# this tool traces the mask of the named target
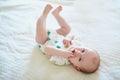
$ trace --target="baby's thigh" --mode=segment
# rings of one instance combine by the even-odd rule
[[[57,29],[56,32],[61,35],[66,36],[67,36],[70,31],[66,29],[60,28],[61,29]]]

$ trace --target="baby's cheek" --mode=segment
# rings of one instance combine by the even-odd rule
[[[76,62],[76,57],[71,57],[70,60],[72,63]]]

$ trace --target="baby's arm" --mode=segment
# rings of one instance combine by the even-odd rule
[[[60,49],[55,48],[51,46],[47,46],[46,48],[45,46],[45,51],[46,55],[54,56],[52,55],[60,56],[66,58],[70,57],[71,55],[72,57],[72,53],[69,51],[67,51]]]

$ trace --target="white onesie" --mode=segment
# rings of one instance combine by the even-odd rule
[[[63,43],[63,39],[66,38],[64,36],[60,35],[55,31],[50,31],[49,29],[48,33],[49,37],[48,35],[48,40],[46,41],[44,45],[39,44],[39,47],[42,52],[45,53],[44,48],[46,46],[51,46],[55,47],[59,49],[67,50],[69,48],[65,48]],[[59,56],[51,56],[50,61],[57,65],[65,65],[70,64],[68,60],[66,58]]]

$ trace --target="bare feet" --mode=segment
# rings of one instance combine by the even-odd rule
[[[62,6],[58,6],[52,13],[54,16],[59,14],[62,9]]]
[[[50,11],[53,7],[49,4],[47,4],[43,12],[43,15],[46,16],[47,16]]]

